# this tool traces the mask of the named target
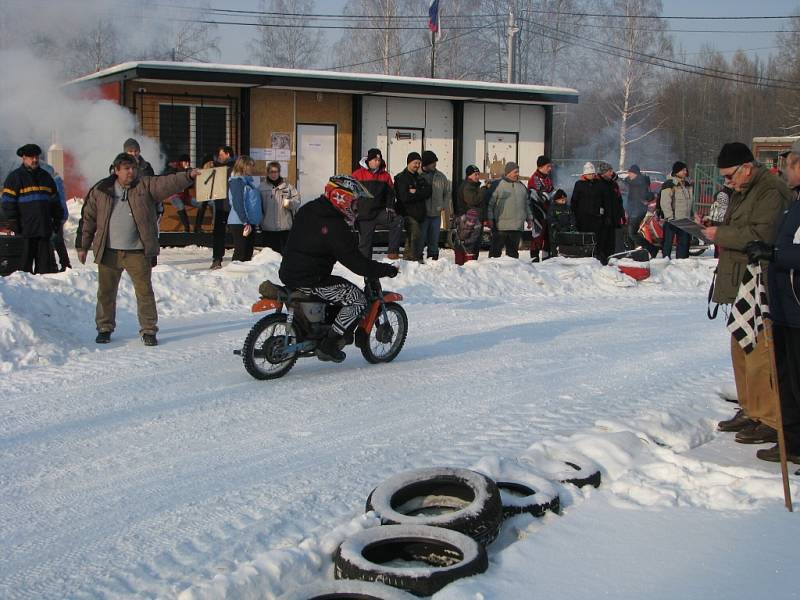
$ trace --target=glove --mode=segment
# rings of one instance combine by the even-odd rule
[[[746,244],[745,251],[747,254],[749,263],[754,264],[763,261],[774,261],[774,246],[762,241],[751,241]]]
[[[388,265],[387,268],[387,273],[386,277],[393,278],[397,276],[399,272],[399,270],[396,266],[392,265]]]

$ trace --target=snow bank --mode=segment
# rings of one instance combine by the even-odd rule
[[[444,251],[442,259],[422,265],[400,261],[401,274],[387,285],[403,294],[407,304],[454,301],[525,301],[563,296],[607,298],[622,294],[636,294],[644,297],[662,294],[697,294],[706,290],[709,284],[714,260],[652,261],[653,276],[640,284],[613,267],[605,267],[593,259],[553,259],[537,265],[508,258],[473,261],[461,267],[454,264],[451,253]],[[68,272],[43,276],[16,273],[0,280],[0,373],[38,365],[61,364],[73,353],[91,351],[97,276],[96,265],[81,266],[74,260],[76,268]],[[152,272],[160,319],[226,310],[240,310],[245,315],[258,296],[257,287],[265,278],[278,282],[279,255],[265,248],[248,263],[233,263],[218,271],[197,271],[170,264],[160,264]],[[128,278],[123,276],[117,302],[117,326],[136,332],[136,304],[133,288]],[[74,238],[81,202],[73,200],[70,204],[70,219],[66,227],[68,239]],[[360,284],[359,278],[338,266],[335,273]],[[196,248],[183,252],[203,256],[209,250]]]

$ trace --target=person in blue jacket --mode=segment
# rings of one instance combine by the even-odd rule
[[[234,250],[232,260],[246,262],[252,259],[254,248],[254,228],[261,223],[262,215],[262,207],[261,196],[252,176],[252,171],[255,165],[254,160],[248,156],[242,155],[235,161],[228,184],[228,201],[231,208],[227,221],[228,228],[233,238]]]
[[[747,244],[746,249],[750,262],[769,261],[768,280],[769,313],[773,324],[775,358],[782,416],[788,460],[800,465],[800,142],[795,142],[791,150],[786,153],[786,168],[784,174],[789,185],[794,191],[793,201],[778,221],[777,234],[774,245],[761,241],[753,241]],[[757,458],[777,463],[780,459],[777,444],[770,448],[757,451]]]

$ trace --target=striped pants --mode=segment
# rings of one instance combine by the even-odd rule
[[[331,275],[318,286],[297,288],[297,290],[305,294],[312,294],[318,296],[330,304],[341,307],[333,323],[332,328],[338,335],[343,336],[355,326],[367,307],[367,299],[362,290],[352,283],[341,277]]]

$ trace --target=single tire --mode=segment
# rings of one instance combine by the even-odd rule
[[[408,320],[405,311],[399,304],[389,301],[385,305],[386,315],[380,312],[368,337],[364,336],[359,342],[362,354],[367,361],[373,364],[390,362],[400,353],[406,339],[408,328]]]
[[[503,518],[507,519],[517,515],[526,513],[538,518],[543,516],[548,510],[556,514],[560,514],[560,497],[549,482],[533,487],[529,481],[515,480],[511,481],[505,480],[496,482],[500,491],[503,508]]]
[[[576,472],[575,476],[571,476],[561,480],[561,483],[575,485],[580,488],[590,485],[598,489],[601,484],[601,472],[591,467],[582,466],[570,461],[565,461],[565,464]]]
[[[381,483],[368,497],[366,511],[375,511],[384,525],[403,524],[425,525],[445,528],[462,533],[484,545],[490,544],[497,537],[503,516],[502,504],[497,486],[490,478],[480,473],[466,469],[442,467],[414,470],[398,474]]]
[[[287,314],[275,313],[266,316],[259,320],[251,329],[244,342],[242,350],[242,359],[247,372],[253,377],[260,380],[274,379],[284,376],[293,366],[299,357],[294,352],[287,358],[283,356],[284,338],[287,332],[291,341],[296,340],[296,331],[293,325],[287,323]]]
[[[419,596],[431,596],[449,584],[461,578],[483,573],[488,568],[488,559],[483,546],[464,534],[442,528],[422,525],[389,525],[363,530],[343,542],[334,555],[335,577],[339,579],[351,579],[367,581],[379,581]]]
[[[321,582],[307,585],[280,596],[277,600],[414,600],[414,596],[398,589],[375,582],[347,580]]]

